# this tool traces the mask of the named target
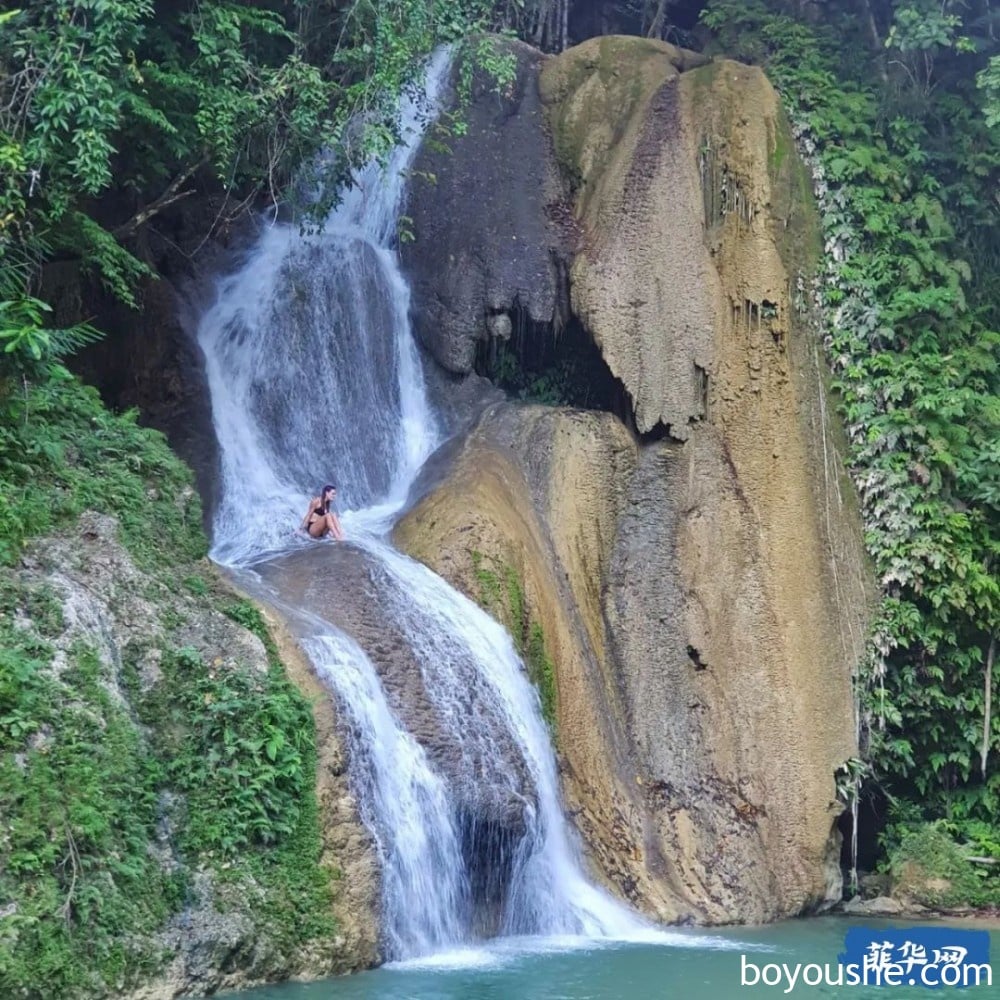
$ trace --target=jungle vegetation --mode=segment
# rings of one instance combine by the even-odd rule
[[[1000,625],[1000,77],[1000,14],[986,2],[836,2],[824,6],[822,18],[806,17],[792,4],[711,0],[701,17],[723,51],[764,66],[780,90],[803,145],[810,153],[825,236],[825,272],[816,290],[825,321],[826,343],[850,443],[850,467],[861,498],[866,543],[883,593],[880,613],[858,681],[863,758],[845,769],[844,782],[888,814],[886,847],[891,851],[918,825],[931,821],[978,853],[997,857],[1000,784],[995,668]]]
[[[828,254],[814,291],[850,445],[850,468],[860,494],[867,545],[882,591],[880,612],[858,683],[862,756],[841,775],[845,796],[879,804],[890,849],[918,842],[927,826],[1000,859],[1000,737],[996,664],[1000,619],[1000,15],[988,0],[835,0],[819,5],[780,0],[618,0],[26,0],[0,9],[0,565],[13,565],[26,539],[48,530],[53,499],[122,515],[159,474],[182,478],[162,443],[135,426],[135,416],[110,414],[68,371],[62,360],[101,333],[90,324],[58,328],[42,289],[44,268],[52,261],[76,261],[120,301],[135,305],[137,285],[155,277],[138,237],[200,188],[220,193],[219,222],[282,201],[303,162],[324,162],[330,192],[354,163],[388,152],[396,138],[395,101],[419,79],[423,57],[440,43],[453,43],[502,82],[511,69],[483,34],[502,28],[554,52],[598,30],[643,33],[762,65],[779,89],[815,174]],[[19,794],[42,807],[67,783],[138,803],[133,825],[89,831],[98,857],[113,837],[124,838],[136,866],[120,873],[125,895],[87,918],[108,921],[105,977],[121,966],[112,929],[136,918],[127,886],[144,884],[139,846],[166,765],[132,742],[128,726],[111,713],[120,750],[139,761],[129,778],[112,759],[71,760],[60,774],[48,762]],[[59,702],[38,670],[51,637],[10,634],[0,671],[0,748],[20,746],[25,717],[87,738],[84,718],[47,716]],[[308,762],[308,719],[276,676],[264,700],[237,691],[248,718],[271,709]],[[61,860],[25,841],[23,857],[58,910]],[[78,956],[54,922],[36,929],[39,953],[68,975]],[[197,526],[184,523],[156,559],[181,566],[205,544]],[[80,649],[66,701],[101,698],[90,651]],[[190,830],[186,850],[203,851],[215,832]],[[195,669],[188,651],[177,650],[170,677]],[[997,897],[983,878],[965,895],[981,903]],[[11,613],[31,597],[9,591],[0,610]],[[176,904],[166,885],[150,924]],[[337,149],[336,158],[316,161],[320,148]],[[270,844],[293,836],[275,825]],[[21,984],[31,969],[7,970]],[[81,822],[97,822],[87,801]]]

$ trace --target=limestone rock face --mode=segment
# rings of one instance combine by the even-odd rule
[[[558,216],[547,209],[559,196],[558,174],[545,132],[545,112],[539,96],[538,67],[543,55],[523,43],[510,43],[517,62],[517,76],[509,93],[495,94],[480,80],[476,99],[466,113],[467,133],[462,139],[447,139],[448,148],[425,141],[414,162],[409,208],[415,240],[401,246],[401,257],[413,294],[415,333],[437,362],[449,372],[465,374],[472,370],[477,342],[491,332],[510,335],[510,312],[520,311],[535,322],[555,322],[565,296],[561,262],[567,239]]]
[[[583,835],[596,873],[621,896],[661,920],[716,923],[773,919],[821,905],[840,890],[828,884],[827,855],[838,813],[832,774],[854,752],[849,673],[852,651],[849,628],[864,607],[863,592],[845,595],[858,603],[845,607],[826,578],[826,541],[800,537],[801,548],[768,553],[751,514],[717,440],[677,443],[638,444],[611,415],[504,404],[489,409],[455,460],[450,476],[398,525],[395,541],[477,600],[480,561],[511,568],[523,586],[527,615],[539,622],[555,669],[557,745],[568,812]],[[815,522],[818,511],[807,505],[792,516]]]
[[[579,238],[570,265],[570,306],[634,401],[630,429],[611,415],[501,404],[486,411],[453,460],[450,473],[397,527],[397,542],[476,598],[476,561],[486,556],[520,576],[528,613],[540,623],[554,668],[558,746],[567,805],[587,844],[594,870],[621,895],[663,920],[708,922],[761,921],[820,907],[838,895],[835,770],[856,752],[850,678],[862,650],[871,587],[852,493],[841,471],[840,434],[830,421],[821,351],[796,290],[820,252],[808,183],[773,89],[759,70],[725,61],[704,65],[676,49],[639,39],[595,39],[541,64],[541,92]]]
[[[698,157],[698,129],[687,127],[681,72],[697,58],[663,42],[620,37],[594,38],[546,64],[541,74],[541,92],[550,112],[555,153],[572,183],[581,244],[571,266],[572,309],[592,335],[612,372],[623,382],[632,396],[638,430],[645,433],[663,422],[679,440],[687,436],[687,424],[704,416],[703,379],[710,355],[714,317],[722,311],[722,290],[702,235],[703,216]]]

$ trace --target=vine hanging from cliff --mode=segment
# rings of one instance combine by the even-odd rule
[[[974,37],[974,18],[946,5],[925,23],[908,15],[911,5],[875,10],[870,23],[854,19],[850,7],[834,6],[827,25],[806,25],[776,3],[712,0],[703,18],[729,53],[763,63],[781,90],[812,166],[826,237],[826,273],[815,289],[828,323],[827,343],[851,443],[851,468],[862,500],[867,544],[885,594],[862,687],[870,764],[891,795],[917,800],[927,817],[947,816],[958,823],[992,822],[1000,805],[1000,774],[979,766],[1000,738],[1000,727],[988,708],[994,680],[987,661],[1000,626],[1000,344],[994,273],[971,266],[977,258],[993,259],[1000,248],[1000,204],[993,196],[1000,173],[1000,143],[988,81],[978,91],[973,80],[988,70],[990,37]]]

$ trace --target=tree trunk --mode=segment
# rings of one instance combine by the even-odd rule
[[[666,21],[666,11],[668,0],[658,0],[656,10],[649,27],[646,33],[647,37],[661,39]]]

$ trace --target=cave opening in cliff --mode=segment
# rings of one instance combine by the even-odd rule
[[[631,398],[621,381],[614,376],[590,335],[576,317],[572,316],[560,327],[550,322],[534,322],[525,308],[516,303],[512,309],[492,314],[486,321],[492,334],[478,344],[475,365],[476,371],[515,398],[547,405],[606,411],[612,413],[635,430]]]

